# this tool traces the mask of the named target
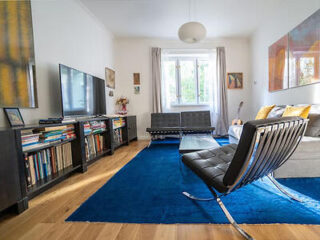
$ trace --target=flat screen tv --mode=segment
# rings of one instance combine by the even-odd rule
[[[61,89],[62,107],[62,113],[63,117],[78,116],[93,116],[106,114],[105,82],[104,80],[83,72],[69,67],[61,64],[59,64],[60,85]]]

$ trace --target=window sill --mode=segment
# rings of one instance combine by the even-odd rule
[[[172,109],[173,108],[186,107],[209,107],[209,104],[171,104]]]

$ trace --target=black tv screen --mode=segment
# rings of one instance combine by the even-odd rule
[[[62,103],[62,112],[63,116],[90,116],[106,114],[106,110],[105,85],[104,80],[83,72],[60,64],[59,66],[60,80]]]

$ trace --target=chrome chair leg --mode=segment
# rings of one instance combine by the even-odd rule
[[[228,220],[237,231],[247,240],[253,240],[255,239],[251,236],[244,230],[238,225],[229,212],[223,203],[220,198],[216,193],[214,190],[213,190],[208,186],[209,189],[213,195]]]
[[[190,199],[198,201],[210,201],[216,199],[214,198],[199,198],[194,196],[187,192],[183,192],[181,193]]]
[[[282,193],[286,195],[290,198],[294,200],[299,202],[303,202],[302,200],[294,196],[285,190],[277,181],[270,173],[269,175],[266,176],[270,179],[270,180]]]

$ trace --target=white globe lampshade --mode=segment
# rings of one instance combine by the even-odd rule
[[[202,40],[206,37],[206,29],[203,24],[202,24],[198,22],[188,22],[184,24],[179,28],[178,35],[181,41],[188,43],[194,43],[198,42]]]

